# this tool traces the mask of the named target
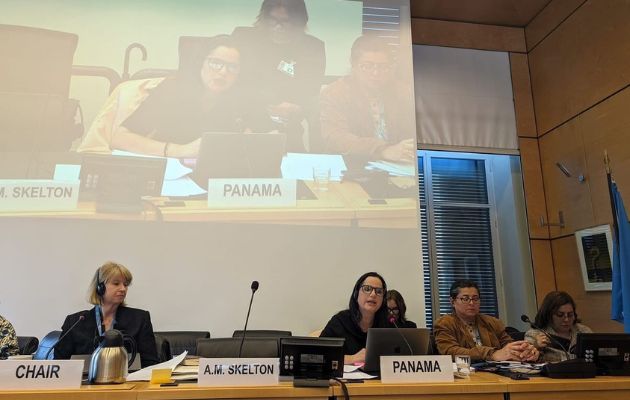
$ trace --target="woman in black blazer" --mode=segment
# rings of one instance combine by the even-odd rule
[[[74,354],[90,354],[98,347],[99,339],[107,330],[114,329],[121,331],[124,335],[134,339],[143,368],[159,362],[153,330],[149,312],[144,310],[127,307],[125,301],[128,288],[132,281],[132,274],[125,266],[113,262],[109,262],[98,268],[91,282],[89,292],[89,302],[95,306],[90,310],[85,310],[67,316],[62,327],[62,336],[66,334],[76,322],[78,324],[55,346],[54,355],[55,359],[68,359]]]

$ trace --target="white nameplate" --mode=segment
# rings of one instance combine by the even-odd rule
[[[384,383],[408,383],[431,382],[453,382],[454,378],[452,357],[449,354],[444,356],[380,356],[381,380]]]
[[[201,358],[199,364],[198,386],[266,386],[277,385],[279,380],[279,358]]]
[[[34,360],[30,361],[22,360],[5,360],[0,362],[0,389],[5,390],[51,389],[76,389],[80,388],[81,384],[84,360]]]
[[[296,181],[289,179],[210,179],[208,183],[208,208],[259,208],[292,207],[296,206]]]
[[[80,180],[68,181],[40,180],[32,180],[24,179],[22,180],[0,180],[0,212],[5,211],[46,211],[69,210],[76,209],[78,200]]]

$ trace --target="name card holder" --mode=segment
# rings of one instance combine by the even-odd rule
[[[209,179],[208,184],[208,208],[268,208],[295,207],[297,202],[296,185],[296,180],[292,179],[279,179],[274,178],[264,179],[238,179]]]
[[[198,386],[270,386],[277,385],[279,381],[279,358],[201,358],[199,364]]]
[[[84,360],[6,360],[0,362],[0,389],[5,390],[55,389],[79,389],[81,384]]]
[[[30,180],[26,179],[14,180],[8,180],[0,179],[0,212],[13,211],[47,211],[72,210],[77,208],[80,180],[66,181],[44,180]]]
[[[412,383],[435,382],[453,382],[454,378],[452,357],[449,355],[445,356],[380,356],[381,381],[384,383]]]

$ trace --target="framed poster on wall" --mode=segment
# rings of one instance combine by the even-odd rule
[[[579,258],[585,291],[593,291],[612,290],[612,236],[609,224],[595,227],[586,229],[575,232]]]

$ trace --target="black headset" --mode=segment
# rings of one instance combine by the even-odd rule
[[[96,293],[99,297],[103,297],[106,291],[106,287],[105,283],[100,280],[100,266],[97,270],[96,277]]]

